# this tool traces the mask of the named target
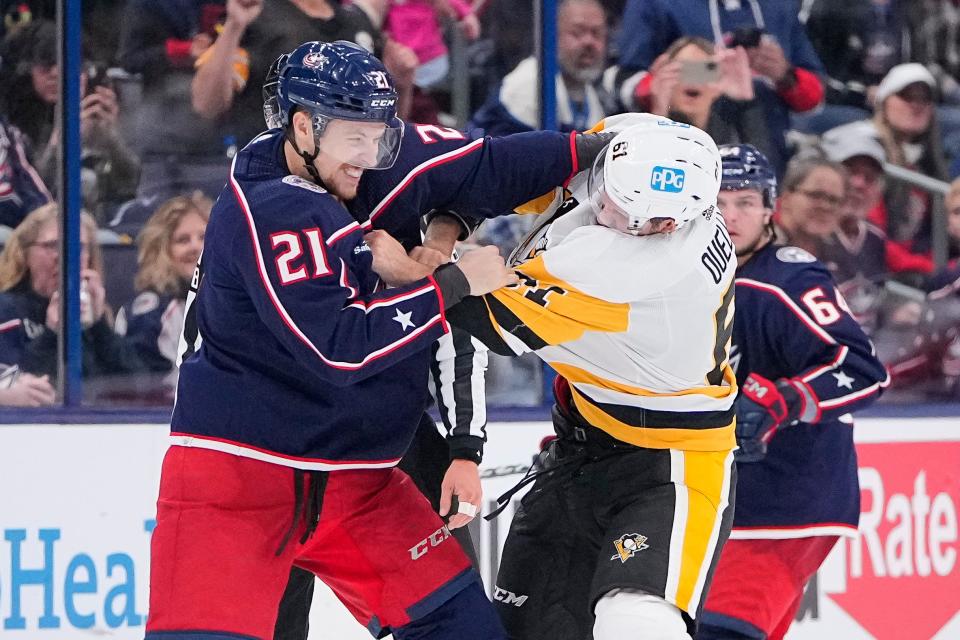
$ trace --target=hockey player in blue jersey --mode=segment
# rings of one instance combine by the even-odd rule
[[[851,413],[874,402],[890,380],[872,345],[848,311],[827,269],[804,249],[777,245],[771,221],[776,193],[776,177],[767,159],[751,145],[721,146],[723,176],[719,201],[738,260],[733,340],[730,358],[741,390],[737,403],[738,485],[733,531],[721,554],[696,639],[783,639],[798,609],[805,585],[840,537],[855,534],[859,516],[859,490]]]
[[[519,203],[569,179],[580,166],[588,165],[605,144],[605,136],[536,132],[505,138],[475,138],[450,128],[433,125],[406,124],[401,149],[394,166],[382,171],[368,171],[362,175],[356,196],[344,203],[363,229],[385,229],[428,268],[423,273],[448,260],[456,239],[463,239],[471,224],[447,210],[446,216],[428,216],[431,222],[421,245],[420,213],[440,207],[490,214],[511,209]],[[450,495],[458,495],[463,512],[480,502],[479,477],[476,470],[485,437],[482,382],[486,348],[455,329],[440,340],[433,350],[451,355],[431,364],[441,416],[448,430],[449,454],[428,417],[422,420],[410,453],[399,463],[442,514],[450,510]],[[314,575],[294,569],[282,602],[275,638],[304,638]],[[275,63],[264,84],[264,112],[268,129],[280,129],[282,109],[277,98],[279,72],[287,60],[284,54]],[[455,509],[449,522],[454,535],[470,553],[473,545],[465,528],[455,528],[471,518]],[[424,393],[425,372],[416,393]]]
[[[384,232],[368,238],[341,202],[354,196],[364,170],[390,167],[397,157],[403,128],[395,116],[396,93],[381,63],[357,47],[316,45],[296,49],[284,69],[279,90],[284,130],[259,137],[235,158],[228,183],[212,212],[202,260],[203,278],[186,314],[199,333],[188,334],[172,423],[172,445],[164,460],[152,548],[151,593],[147,638],[271,638],[278,603],[292,565],[318,573],[374,636],[391,629],[397,639],[450,637],[501,638],[503,633],[465,556],[408,478],[393,467],[408,445],[424,407],[426,369],[421,355],[448,329],[443,310],[467,294],[485,292],[516,280],[494,251],[483,251],[411,281],[416,265]],[[378,291],[377,274],[395,288]]]

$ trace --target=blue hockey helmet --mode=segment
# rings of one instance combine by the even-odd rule
[[[263,110],[265,122],[268,129],[277,129],[283,127],[283,119],[280,109],[278,95],[279,75],[280,69],[284,67],[289,56],[290,55],[285,53],[280,56],[271,64],[264,81],[262,88]]]
[[[772,165],[762,152],[752,145],[748,144],[720,145],[721,165],[721,190],[753,189],[760,191],[765,208],[774,208],[777,192],[777,179]]]
[[[298,107],[311,114],[317,152],[321,151],[332,155],[343,162],[367,169],[385,169],[393,165],[399,151],[404,123],[397,117],[398,96],[391,77],[380,60],[358,45],[347,41],[337,41],[332,43],[306,42],[276,61],[275,79],[269,71],[263,87],[264,111],[268,126],[290,127],[294,110]],[[324,135],[333,121],[352,123],[347,134],[335,139]],[[384,125],[379,128],[364,125]]]

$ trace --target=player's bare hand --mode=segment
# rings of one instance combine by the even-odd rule
[[[39,407],[53,404],[55,400],[55,392],[46,375],[39,377],[22,372],[10,388],[0,390],[0,405],[8,406]]]
[[[476,516],[479,511],[483,494],[480,479],[478,465],[470,460],[456,459],[451,462],[442,482],[439,515],[444,518],[451,511],[452,496],[456,495],[458,499],[458,512],[452,515],[448,523],[449,528],[453,529],[466,525]]]
[[[419,246],[412,249],[409,254],[410,258],[427,267],[432,271],[438,267],[450,261],[450,254],[446,255],[440,251],[426,246]]]
[[[401,244],[386,232],[381,230],[374,230],[363,237],[370,248],[373,258],[373,271],[386,283],[391,286],[402,286],[416,281],[430,274],[432,270],[409,257]]]
[[[475,296],[482,295],[506,286],[517,284],[519,280],[516,274],[506,264],[497,247],[490,245],[466,252],[457,264],[470,285],[470,294]]]

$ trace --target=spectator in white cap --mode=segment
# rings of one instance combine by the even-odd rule
[[[841,208],[837,229],[824,244],[820,258],[834,274],[838,284],[861,277],[877,282],[889,273],[916,272],[927,274],[932,270],[932,263],[928,256],[911,253],[901,245],[889,241],[884,231],[872,221],[886,219],[883,197],[885,185],[884,164],[888,158],[871,122],[863,121],[834,128],[824,134],[821,142],[822,150],[829,160],[842,163],[847,170],[846,198]]]
[[[854,123],[849,126],[861,128],[875,137],[883,148],[888,162],[940,180],[949,178],[940,139],[940,133],[934,102],[935,79],[926,68],[916,62],[894,66],[878,85],[876,95],[876,110],[872,119]],[[876,211],[871,220],[885,231],[888,236],[912,252],[918,239],[928,239],[931,232],[931,197],[928,192],[899,181],[889,180],[886,186],[884,198],[885,207]]]

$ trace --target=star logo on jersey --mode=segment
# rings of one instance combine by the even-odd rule
[[[831,374],[837,381],[838,388],[844,388],[852,390],[855,379],[847,375],[841,370],[836,373]]]
[[[400,324],[401,328],[405,331],[409,328],[411,328],[415,326],[411,319],[412,312],[408,312],[404,313],[399,309],[397,309],[396,316],[392,319]]]
[[[611,561],[619,559],[623,563],[634,556],[638,552],[648,548],[650,546],[645,544],[647,537],[637,533],[631,533],[629,534],[624,534],[617,539],[613,543],[617,551],[617,553],[611,557]]]

